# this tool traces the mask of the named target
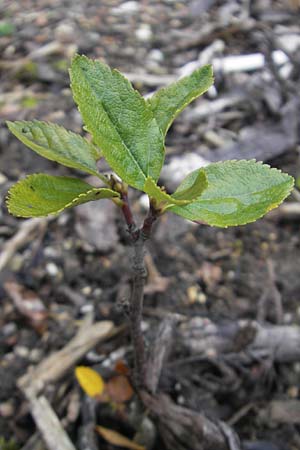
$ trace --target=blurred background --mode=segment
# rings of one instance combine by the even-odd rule
[[[227,1],[209,0],[177,1],[28,0],[14,1],[0,0],[0,366],[0,447],[12,437],[12,448],[36,449],[41,448],[29,441],[32,435],[38,439],[29,408],[16,384],[18,378],[52,352],[64,347],[75,334],[79,325],[88,316],[92,321],[111,320],[116,327],[126,323],[118,302],[129,288],[128,239],[122,219],[113,204],[108,201],[87,204],[65,212],[57,218],[23,221],[9,216],[5,204],[6,192],[12,183],[29,173],[74,174],[71,170],[39,157],[9,134],[4,120],[44,120],[57,123],[82,134],[82,122],[69,88],[68,66],[75,52],[100,59],[123,72],[140,92],[146,95],[205,64],[213,63],[216,84],[202,97],[195,101],[176,119],[167,136],[166,162],[161,181],[171,191],[188,172],[210,162],[231,159],[258,159],[300,178],[299,146],[300,100],[300,0],[237,0]],[[228,321],[240,319],[267,321],[272,324],[300,325],[300,260],[299,246],[300,194],[296,188],[286,205],[254,224],[225,230],[195,225],[176,216],[166,216],[158,224],[146,258],[149,275],[146,291],[144,329],[150,343],[161,317],[168,313],[178,313],[187,320],[195,316]],[[266,442],[256,449],[300,448],[299,361],[277,364],[271,359],[235,370],[235,383],[209,364],[180,365],[165,371],[161,389],[168,392],[176,403],[226,421],[231,420],[244,441]],[[82,409],[83,401],[73,373],[69,371],[60,383],[46,392],[74,442],[78,442],[78,428],[84,425]],[[130,365],[132,357],[128,331],[125,327],[116,336],[87,353],[80,363],[96,366],[103,376],[110,377],[118,360]],[[107,425],[132,437],[134,428],[126,414],[127,403],[121,419],[104,405],[98,408]],[[268,404],[275,399],[294,402],[296,410],[283,418],[269,416]],[[135,215],[140,218],[144,212],[144,200],[134,191],[132,197]],[[174,349],[172,358],[186,358],[193,351],[181,343]],[[155,429],[152,448],[164,449],[159,432]],[[116,448],[101,440],[102,449]],[[239,417],[233,416],[246,406]]]

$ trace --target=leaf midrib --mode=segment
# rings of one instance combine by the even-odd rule
[[[148,174],[145,174],[138,162],[134,157],[129,148],[123,139],[123,138],[118,130],[114,125],[113,120],[112,122],[111,116],[107,110],[102,100],[100,100],[101,105],[108,118],[110,123],[115,131],[119,137],[127,152],[134,163],[136,165],[143,175],[145,179],[147,178]],[[89,83],[89,81],[85,76],[85,71],[81,70],[81,72],[83,75],[87,84]],[[93,91],[95,92],[94,89],[93,87]],[[149,163],[149,159],[148,162]],[[149,168],[149,164],[148,165]]]

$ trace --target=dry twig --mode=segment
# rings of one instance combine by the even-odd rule
[[[0,273],[8,263],[17,250],[28,242],[32,236],[36,231],[42,231],[47,225],[49,219],[45,218],[34,218],[25,221],[21,224],[20,228],[16,234],[9,240],[5,244],[2,252],[0,255]]]

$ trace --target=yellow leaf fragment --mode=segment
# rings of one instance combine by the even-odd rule
[[[105,440],[111,444],[116,446],[123,447],[133,450],[146,450],[145,447],[138,444],[129,439],[117,432],[101,426],[96,426],[96,430]]]
[[[78,366],[75,370],[75,374],[78,381],[81,387],[89,397],[94,397],[103,393],[105,382],[100,375],[94,370],[88,367],[82,366]]]

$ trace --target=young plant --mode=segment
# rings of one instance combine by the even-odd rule
[[[255,160],[237,160],[213,163],[203,168],[197,168],[185,178],[173,193],[168,193],[158,183],[165,156],[164,140],[169,127],[180,112],[193,100],[207,91],[213,82],[212,66],[205,66],[165,88],[158,90],[150,99],[145,100],[122,74],[99,61],[94,61],[78,55],[73,59],[70,71],[72,93],[88,132],[92,135],[92,143],[84,138],[57,125],[38,121],[24,121],[8,122],[9,130],[27,146],[45,158],[98,177],[103,183],[104,187],[95,187],[77,178],[54,176],[43,174],[30,175],[13,186],[8,193],[7,204],[10,214],[21,217],[36,217],[59,213],[66,209],[86,202],[109,198],[122,210],[133,245],[133,284],[129,307],[129,314],[135,362],[134,378],[138,387],[146,387],[144,342],[141,327],[144,287],[146,276],[144,261],[144,243],[150,237],[153,222],[164,213],[171,212],[197,223],[220,227],[243,225],[258,219],[281,203],[291,192],[294,182],[292,177]],[[141,227],[136,225],[128,199],[128,185],[149,195],[149,210]],[[104,157],[116,175],[104,176],[99,173],[96,162]]]

